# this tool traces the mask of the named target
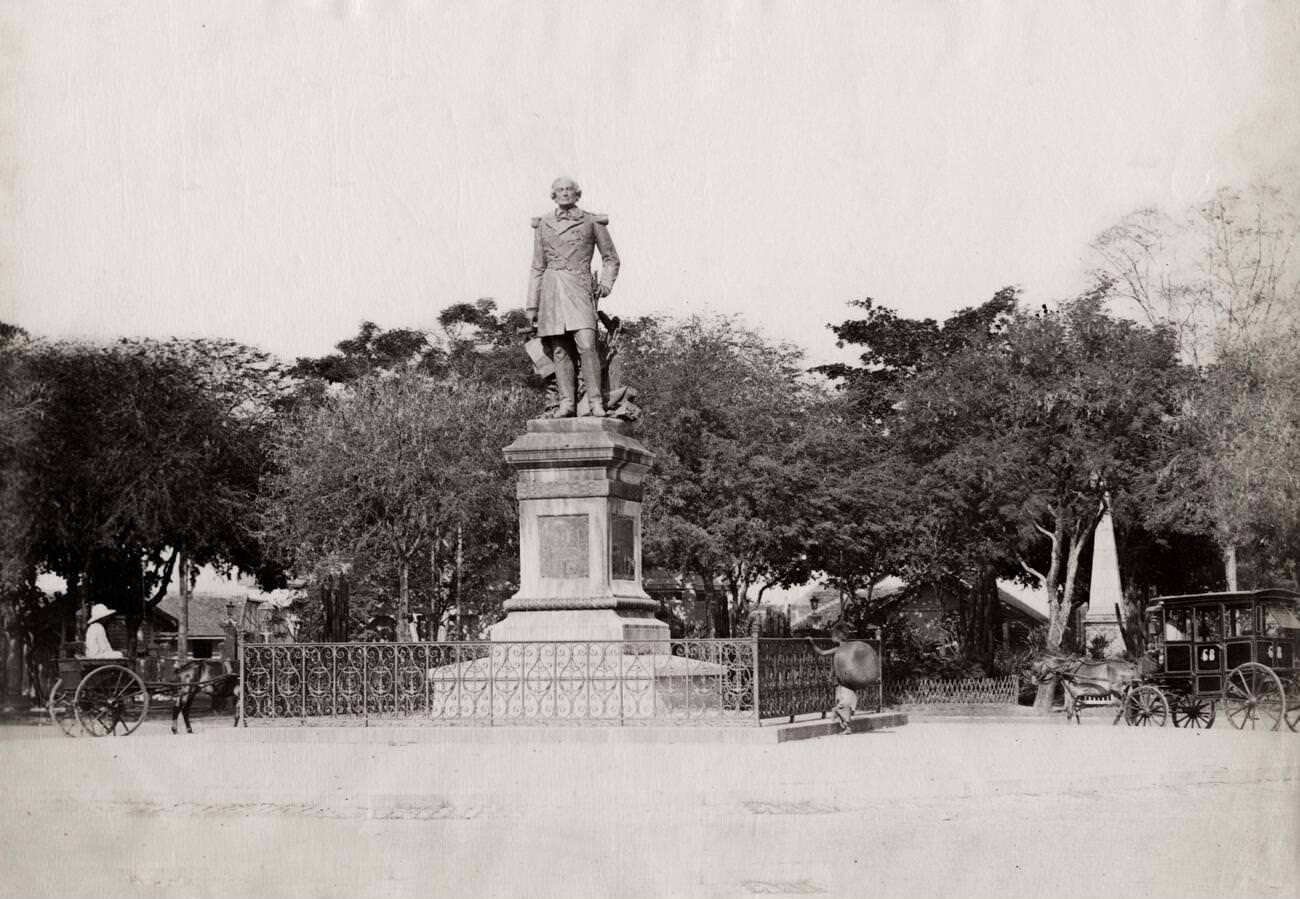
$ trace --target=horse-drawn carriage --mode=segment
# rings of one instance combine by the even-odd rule
[[[1229,722],[1237,728],[1278,729],[1284,721],[1292,731],[1300,731],[1300,669],[1295,661],[1300,650],[1300,593],[1281,589],[1267,589],[1247,592],[1213,593],[1161,597],[1148,606],[1146,617],[1147,647],[1160,669],[1148,680],[1166,695],[1168,711],[1176,727],[1212,727],[1220,703]]]
[[[1145,620],[1146,652],[1138,660],[1091,660],[1047,655],[1036,664],[1041,679],[1058,678],[1066,693],[1066,715],[1077,722],[1080,707],[1103,702],[1116,708],[1114,723],[1162,726],[1171,720],[1176,727],[1208,728],[1214,725],[1220,704],[1230,723],[1239,729],[1262,727],[1276,731],[1284,721],[1293,731],[1300,731],[1300,670],[1295,659],[1300,652],[1300,593],[1277,588],[1257,591],[1182,595],[1157,598],[1148,607]]]
[[[172,732],[177,733],[177,718],[182,716],[188,732],[190,707],[199,691],[207,691],[215,702],[232,695],[237,687],[238,671],[229,661],[209,659],[94,659],[67,657],[58,660],[58,676],[48,694],[47,713],[68,737],[82,733],[92,736],[130,735],[147,719],[151,708],[170,703]]]

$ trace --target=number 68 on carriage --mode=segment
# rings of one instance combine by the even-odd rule
[[[1276,730],[1284,723],[1293,731],[1300,732],[1300,670],[1296,663],[1300,652],[1300,593],[1282,589],[1216,593],[1159,597],[1148,606],[1145,621],[1148,651],[1153,653],[1161,669],[1153,679],[1169,696],[1172,716],[1178,726],[1209,727],[1214,723],[1216,705],[1221,705],[1230,723],[1239,728]]]

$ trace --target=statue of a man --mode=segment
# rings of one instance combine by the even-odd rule
[[[580,210],[576,205],[582,194],[578,183],[564,176],[552,183],[551,196],[558,207],[554,212],[533,220],[535,239],[526,311],[549,359],[554,363],[559,399],[555,417],[573,417],[577,409],[577,376],[574,362],[580,362],[590,415],[604,416],[600,361],[596,337],[598,300],[610,294],[621,263],[606,227],[609,217]],[[603,266],[597,279],[591,271],[593,251],[599,249]]]

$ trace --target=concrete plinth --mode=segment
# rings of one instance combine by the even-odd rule
[[[506,618],[491,628],[492,641],[553,641],[576,640],[591,641],[614,640],[657,642],[669,640],[668,625],[646,612],[620,611],[609,609],[584,610],[566,609],[550,609],[533,611],[510,611]]]
[[[402,745],[477,744],[574,744],[640,744],[679,745],[684,744],[773,745],[824,737],[842,737],[838,722],[828,719],[810,719],[791,723],[779,722],[757,726],[682,724],[660,726],[641,723],[624,727],[612,722],[582,726],[541,726],[507,722],[488,727],[439,726],[422,720],[386,722],[366,727],[305,727],[295,722],[271,724],[254,721],[244,728],[200,726],[204,740],[223,743],[281,743]],[[849,724],[852,735],[905,727],[909,722],[909,714],[897,711],[856,713]]]
[[[1104,658],[1122,658],[1126,651],[1123,635],[1113,612],[1109,615],[1098,615],[1086,614],[1084,618],[1084,629],[1085,645],[1090,649],[1094,640],[1099,636],[1106,640],[1106,644],[1099,657]]]
[[[642,479],[654,457],[633,437],[627,423],[607,418],[530,419],[526,433],[505,449],[506,459],[516,471],[520,521],[520,589],[504,606],[508,617],[491,628],[491,640],[668,640],[669,626],[653,617],[659,606],[642,587],[641,530]]]

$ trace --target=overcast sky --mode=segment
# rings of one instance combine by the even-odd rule
[[[40,3],[0,0],[0,317],[44,336],[225,335],[289,356],[323,353],[368,318],[386,327],[433,327],[439,308],[489,295],[506,308],[522,305],[531,251],[530,217],[547,212],[551,179],[569,173],[584,185],[583,207],[608,214],[624,271],[606,307],[619,313],[737,311],[768,334],[797,340],[817,362],[836,355],[826,324],[848,317],[847,300],[870,295],[911,315],[940,316],[1017,283],[1038,303],[1082,289],[1088,239],[1129,210],[1147,204],[1179,209],[1221,185],[1294,175],[1300,136],[1300,3],[653,2],[560,4],[249,0]]]

